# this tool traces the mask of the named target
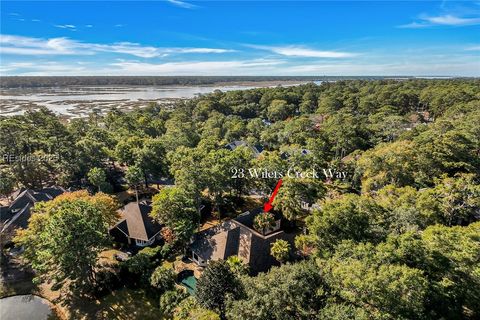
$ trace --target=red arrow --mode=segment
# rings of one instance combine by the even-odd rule
[[[267,212],[268,212],[273,208],[272,203],[273,202],[275,197],[278,192],[278,191],[282,184],[282,179],[280,179],[277,183],[268,202],[264,204],[264,211]]]

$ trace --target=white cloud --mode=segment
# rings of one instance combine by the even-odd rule
[[[0,35],[0,53],[5,54],[30,55],[79,55],[94,54],[100,52],[105,52],[126,54],[144,58],[162,57],[173,54],[205,53],[216,54],[232,52],[235,50],[215,48],[163,47],[143,46],[137,43],[124,42],[109,44],[86,43],[63,37],[57,38],[46,39],[26,37],[10,35]]]
[[[358,54],[348,52],[332,51],[319,50],[298,46],[269,46],[247,45],[250,47],[262,50],[266,50],[281,55],[285,56],[298,57],[326,58],[344,58],[353,57]]]
[[[53,25],[58,28],[67,29],[72,31],[76,31],[76,26],[74,25],[69,24],[66,24],[62,25]]]
[[[397,28],[410,29],[416,29],[427,28],[431,26],[430,24],[414,22],[411,23],[397,26],[399,27]]]
[[[117,53],[127,54],[143,58],[151,58],[160,56],[164,56],[164,54],[160,53],[159,49],[154,47],[148,46],[142,46],[138,44],[134,43],[122,42],[124,43],[117,43],[109,45],[99,44],[88,44],[89,48],[94,51],[112,52]]]
[[[257,59],[255,60],[242,60],[220,61],[198,61],[176,62],[161,63],[157,64],[126,61],[114,63],[110,65],[118,68],[115,72],[125,75],[129,74],[140,75],[226,75],[249,74],[257,72],[272,72],[281,64],[285,62],[280,60]]]
[[[206,48],[172,48],[173,52],[184,53],[221,53],[234,52],[237,50],[226,49]]]
[[[193,61],[158,63],[147,63],[135,61],[119,61],[100,67],[98,65],[73,63],[71,65],[63,63],[48,62],[44,63],[13,63],[2,65],[2,72],[6,75],[42,76],[51,75],[73,76],[92,75],[117,75],[122,76],[129,75],[133,76],[164,75],[191,75],[196,76],[207,75],[240,75],[273,74],[282,69],[277,67],[285,62],[281,60],[256,59],[252,60],[212,61]]]
[[[434,59],[430,61],[419,60],[415,61],[403,61],[399,58],[393,62],[380,62],[376,63],[366,62],[323,63],[324,61],[313,61],[307,64],[292,64],[285,60],[264,59],[218,61],[191,61],[160,63],[147,63],[136,61],[118,61],[103,66],[87,63],[59,63],[55,62],[29,63],[20,62],[16,63],[4,64],[0,71],[6,75],[35,75],[39,76],[52,75],[68,75],[72,76],[91,75],[133,75],[143,76],[154,75],[174,76],[179,75],[216,75],[220,76],[233,75],[304,75],[321,76],[325,75],[340,76],[363,76],[367,75],[380,76],[480,76],[480,66],[477,60],[472,58],[468,59],[459,57],[446,61],[438,61]]]
[[[63,55],[80,54],[83,52],[77,52],[76,48],[77,42],[64,38],[60,38],[44,39],[27,37],[8,35],[0,35],[0,53],[5,54],[30,55]]]
[[[399,26],[399,28],[410,28],[414,29],[419,28],[424,28],[436,26],[461,26],[476,25],[480,24],[480,17],[474,17],[468,18],[460,17],[448,14],[444,15],[436,16],[421,16],[419,21],[414,22],[407,24]]]
[[[88,24],[84,26],[87,28],[92,28],[93,26],[94,25]]]
[[[166,1],[176,6],[187,9],[192,9],[197,7],[196,5],[188,3],[183,1],[177,0],[168,0]]]
[[[480,18],[462,18],[451,15],[443,15],[445,16],[427,17],[423,19],[433,24],[444,25],[456,26],[461,25],[469,25],[480,24]]]
[[[465,48],[465,50],[470,51],[480,51],[480,45],[475,45],[477,46],[473,46]]]

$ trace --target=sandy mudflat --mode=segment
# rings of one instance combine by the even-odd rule
[[[44,106],[61,116],[67,118],[86,117],[94,108],[97,112],[104,113],[114,108],[125,111],[129,111],[147,106],[151,101],[168,107],[173,105],[177,100],[188,99],[217,90],[225,91],[242,90],[263,87],[287,86],[298,85],[306,82],[296,81],[275,81],[253,82],[236,82],[220,83],[213,85],[183,86],[77,86],[60,87],[0,89],[0,116],[9,116],[22,114],[27,110],[34,110]]]

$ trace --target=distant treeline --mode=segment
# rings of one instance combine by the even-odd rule
[[[248,82],[281,81],[328,81],[354,79],[382,79],[385,77],[337,77],[315,76],[53,76],[49,77],[45,76],[11,76],[7,77],[0,77],[0,87],[5,88],[53,87],[58,86],[71,86],[78,85],[91,86],[114,85],[129,85],[148,86],[171,85],[205,85],[226,82]]]

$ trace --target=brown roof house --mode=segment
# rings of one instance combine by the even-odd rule
[[[3,244],[9,242],[17,229],[22,228],[24,229],[28,227],[28,221],[31,216],[31,209],[37,202],[44,201],[48,201],[53,199],[66,191],[64,188],[57,186],[53,186],[36,191],[35,190],[22,188],[17,191],[12,195],[15,198],[9,206],[0,207],[0,229],[1,243]]]
[[[143,247],[148,246],[154,243],[156,239],[160,239],[160,232],[162,227],[149,216],[152,208],[145,200],[140,202],[130,202],[121,209],[119,211],[121,217],[117,224],[112,227],[109,232],[111,236],[113,236],[116,241],[130,244],[134,244],[139,247]]]
[[[253,228],[254,217],[263,212],[262,207],[254,210],[246,212],[233,219],[226,221],[219,225],[195,234],[191,243],[189,257],[198,265],[204,267],[212,260],[224,260],[231,256],[236,255],[245,263],[249,266],[252,274],[256,274],[259,272],[267,271],[272,265],[278,265],[278,263],[270,254],[271,243],[275,242],[278,239],[283,239],[292,243],[295,235],[285,233],[281,227],[281,223],[282,217],[280,213],[274,213],[276,224],[274,228],[267,230],[262,234]]]

